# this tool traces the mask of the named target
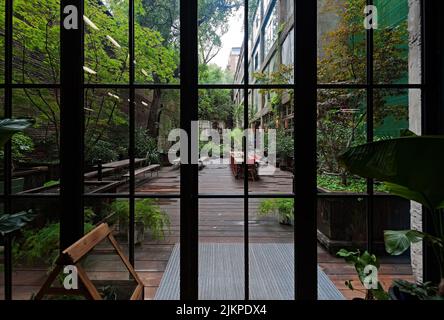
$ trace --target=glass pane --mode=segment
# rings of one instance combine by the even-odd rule
[[[410,129],[409,114],[413,115],[411,121],[412,130],[418,133],[413,126],[418,126],[421,120],[420,116],[421,108],[421,94],[420,90],[415,90],[374,90],[374,114],[375,140],[380,140],[384,139],[397,138],[401,136],[403,132]]]
[[[398,138],[404,135],[409,131],[420,134],[421,129],[421,90],[415,89],[409,90],[374,90],[374,137],[376,141],[390,139]],[[386,189],[381,182],[375,181],[376,191],[386,192]]]
[[[174,152],[176,142],[175,129],[180,128],[180,112],[179,108],[180,94],[179,90],[168,90],[156,89],[154,90],[136,90],[136,120],[135,143],[135,157],[139,163],[135,172],[136,192],[143,194],[156,194],[160,193],[171,194],[176,194],[180,192],[180,152]]]
[[[245,296],[244,278],[245,280],[244,265],[244,211],[243,200],[239,199],[201,199],[199,202],[199,300],[243,300]]]
[[[374,33],[374,78],[376,83],[402,83],[421,84],[421,1],[417,0],[410,1],[406,0],[375,0],[374,4],[378,10],[378,27]]]
[[[180,250],[179,246],[180,238],[180,199],[146,199],[136,203],[136,228],[135,267],[137,272],[145,287],[145,299],[168,300],[172,299],[178,300],[180,296],[179,291],[180,281],[179,277],[180,271]],[[151,227],[147,227],[142,220],[148,222]],[[151,215],[152,210],[160,214],[158,215]],[[141,231],[145,228],[144,235]]]
[[[250,81],[255,83],[278,84],[293,84],[294,76],[294,2],[290,0],[272,1],[264,1],[256,0],[249,3],[249,8],[250,14],[249,21],[250,25],[249,30],[249,51],[248,55],[249,63]]]
[[[128,150],[129,140],[128,117],[128,90],[100,89],[87,89],[85,92],[85,105],[84,109],[85,117],[85,148],[84,152],[85,164],[85,193],[103,193],[128,192],[129,185],[128,183],[129,161]],[[143,162],[139,160],[138,165]]]
[[[85,46],[84,50],[85,58],[84,67],[85,83],[104,83],[108,84],[125,83],[129,82],[129,78],[128,18],[129,8],[127,0],[121,1],[85,1]]]
[[[60,0],[41,1],[18,0],[14,2],[13,37],[14,41],[13,52],[13,79],[15,83],[51,84],[60,82],[60,23],[59,19],[60,5]]]
[[[294,96],[292,90],[272,89],[265,90],[254,90],[250,91],[249,100],[249,126],[254,134],[254,136],[248,138],[249,156],[249,191],[252,193],[284,193],[291,194],[293,191],[294,147],[293,131],[294,119]]]
[[[12,139],[13,177],[12,185],[13,193],[58,193],[59,169],[60,135],[60,110],[59,89],[42,89],[13,89],[13,117],[20,118],[32,118],[36,120],[36,124],[22,132],[14,135]]]
[[[80,262],[80,266],[85,270],[86,274],[98,291],[103,300],[130,300],[138,284],[133,276],[128,269],[108,238],[105,238],[102,242],[95,246]]]
[[[348,263],[336,253],[342,249],[352,252],[360,252],[361,255],[366,249],[367,243],[367,202],[362,198],[343,198],[323,197],[318,199],[317,215],[318,243],[318,262],[320,269],[318,279],[318,295],[320,300],[341,300],[345,299],[362,298],[365,296],[365,291],[363,286],[360,282],[353,265]],[[357,290],[350,290],[346,284],[351,280],[353,286]],[[329,288],[328,292],[324,292],[322,288]]]
[[[135,288],[136,283],[130,274],[108,239],[96,246],[96,247],[82,259],[81,264],[85,269],[89,278],[93,281],[103,298],[109,300],[128,300]],[[128,258],[129,203],[128,199],[94,198],[86,198],[84,210],[85,230],[85,234],[94,229],[96,225],[104,222],[108,224],[112,232],[124,255]]]
[[[249,204],[249,236],[250,246],[249,250],[250,268],[249,278],[250,282],[250,298],[254,300],[294,300],[294,229],[294,200],[291,198],[287,199],[250,199]]]
[[[198,0],[198,36],[199,54],[199,84],[219,84],[242,83],[242,78],[236,73],[242,69],[240,56],[242,51],[241,47],[244,39],[244,0],[217,1],[211,0],[210,1]]]
[[[318,189],[322,192],[350,192],[355,193],[366,192],[366,180],[347,173],[339,164],[337,160],[337,156],[348,148],[354,146],[362,144],[366,142],[366,112],[366,96],[364,90],[318,90],[318,127],[317,131],[318,169]]]
[[[136,62],[135,67],[136,83],[178,83],[180,80],[180,24],[179,20],[180,10],[180,0],[155,0],[147,1],[135,0],[136,13],[135,22],[135,48]]]
[[[22,199],[13,201],[12,208],[12,213],[18,213],[24,211],[31,210],[36,216],[31,222],[27,224],[15,238],[13,244],[13,286],[12,291],[14,300],[29,300],[36,294],[44,283],[53,267],[59,254],[59,231],[60,227],[59,220],[59,215],[62,210],[61,203],[55,197],[50,199]]]
[[[199,147],[200,151],[199,162],[200,171],[199,174],[199,192],[204,193],[243,194],[243,181],[236,169],[242,167],[240,160],[235,163],[231,161],[236,152],[236,158],[242,159],[243,115],[243,105],[235,103],[232,99],[232,91],[227,89],[214,89],[210,90],[199,90]]]
[[[366,82],[366,31],[363,24],[363,11],[366,4],[366,0],[350,0],[340,1],[318,0],[318,82],[323,83],[356,83],[360,84]]]

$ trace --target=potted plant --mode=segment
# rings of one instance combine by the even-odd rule
[[[145,234],[149,229],[151,232],[152,239],[163,239],[165,235],[165,229],[170,228],[170,219],[166,212],[159,207],[154,199],[145,199],[141,200],[136,200],[135,205],[135,244],[141,244],[145,238]],[[117,200],[112,203],[110,210],[115,213],[119,220],[119,233],[128,237],[129,227],[129,202],[125,200]]]
[[[380,266],[378,259],[375,255],[371,254],[367,251],[361,252],[360,250],[354,251],[348,251],[344,249],[338,250],[337,256],[342,257],[348,263],[353,265],[357,273],[359,280],[361,284],[365,289],[365,300],[388,300],[389,296],[384,290],[380,282],[372,283],[371,272],[372,268],[373,269],[379,270]],[[358,291],[362,292],[362,290],[355,288],[351,280],[349,280],[344,283],[350,290],[354,291]]]
[[[362,177],[376,179],[384,182],[388,191],[392,194],[420,203],[427,209],[424,213],[430,215],[435,232],[432,234],[415,230],[385,231],[384,236],[386,251],[393,255],[400,255],[410,248],[411,244],[423,241],[432,248],[439,266],[441,282],[437,285],[438,289],[435,296],[428,298],[444,298],[444,186],[442,182],[444,178],[444,136],[409,136],[400,138],[375,142],[351,148],[339,156],[340,163],[349,171]]]
[[[273,215],[277,216],[280,224],[287,225],[292,225],[294,222],[294,199],[268,199],[261,202],[258,213],[262,216]]]
[[[276,149],[277,153],[279,157],[279,165],[280,169],[285,170],[289,170],[292,166],[292,162],[291,160],[294,156],[294,141],[292,136],[284,132],[284,130],[279,130],[277,134]]]

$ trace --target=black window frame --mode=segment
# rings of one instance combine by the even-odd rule
[[[86,198],[128,198],[130,205],[130,224],[129,255],[130,261],[134,266],[134,240],[135,200],[141,198],[163,198],[180,199],[181,227],[181,299],[196,300],[198,296],[198,199],[225,198],[244,199],[245,299],[249,300],[249,231],[248,227],[249,199],[260,198],[298,198],[293,209],[303,214],[295,214],[294,235],[295,257],[295,298],[299,300],[317,300],[317,229],[316,212],[317,200],[323,197],[336,198],[353,197],[365,198],[368,202],[367,223],[367,246],[371,251],[373,240],[373,200],[381,195],[375,194],[372,179],[367,180],[367,193],[358,195],[335,193],[326,195],[317,193],[316,140],[316,122],[317,92],[321,89],[361,89],[367,92],[367,141],[373,141],[373,93],[375,89],[420,89],[422,93],[423,116],[429,114],[429,120],[439,111],[426,109],[424,103],[433,94],[429,79],[442,82],[442,75],[438,81],[432,61],[435,43],[431,41],[422,41],[422,84],[379,84],[374,82],[373,67],[373,29],[367,30],[367,84],[325,84],[317,82],[317,1],[294,0],[294,63],[305,68],[295,68],[294,84],[276,85],[250,84],[249,79],[248,31],[249,1],[245,0],[244,19],[245,26],[243,59],[244,79],[243,84],[207,85],[198,83],[197,34],[197,0],[187,0],[185,5],[180,5],[181,33],[181,75],[180,84],[135,84],[134,64],[130,63],[129,84],[85,84],[83,78],[83,25],[82,21],[84,0],[61,0],[61,19],[64,15],[62,8],[71,4],[78,8],[80,26],[79,30],[65,30],[62,24],[60,33],[61,49],[61,84],[16,84],[12,80],[13,30],[13,0],[5,0],[5,81],[0,86],[4,91],[4,117],[12,117],[12,89],[31,88],[51,88],[60,89],[62,98],[61,119],[61,195],[39,195],[11,194],[12,170],[11,143],[6,144],[4,162],[4,193],[0,197],[4,204],[5,213],[11,213],[13,201],[32,198],[60,200],[66,209],[61,217],[61,248],[66,247],[83,235],[83,203]],[[83,125],[84,109],[77,106],[82,105],[85,88],[112,88],[129,90],[130,107],[134,104],[136,89],[181,89],[181,127],[191,134],[191,121],[198,121],[197,106],[199,89],[236,89],[244,91],[244,126],[248,129],[248,90],[275,88],[294,90],[296,99],[294,109],[293,130],[295,150],[305,150],[304,154],[295,154],[294,175],[294,194],[254,194],[248,192],[248,176],[244,177],[244,194],[198,194],[198,165],[181,165],[181,190],[179,194],[135,194],[134,132],[135,126],[134,108],[129,108],[129,127],[130,185],[128,194],[85,194],[83,188]],[[434,31],[427,26],[436,25],[436,14],[440,10],[431,10],[427,4],[433,1],[421,0],[423,39],[428,40]],[[11,237],[5,237],[5,300],[12,299]],[[134,0],[129,0],[129,37],[130,61],[135,61],[134,38]],[[373,0],[367,0],[367,5],[373,5]],[[244,170],[247,167],[245,153]],[[433,8],[441,5],[436,1]]]

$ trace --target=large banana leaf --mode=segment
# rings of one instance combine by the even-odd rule
[[[0,122],[0,147],[2,147],[14,134],[24,130],[32,125],[36,122],[32,119],[1,119]]]
[[[425,136],[421,137],[414,136],[375,142],[351,148],[339,156],[338,161],[350,172],[366,178],[373,178],[386,183],[391,193],[420,203],[433,210],[444,208],[444,136]]]
[[[25,211],[21,212],[9,215],[9,214],[0,215],[0,235],[4,236],[5,235],[9,233],[11,233],[20,229],[26,225],[28,223],[33,220],[35,216],[32,211]]]

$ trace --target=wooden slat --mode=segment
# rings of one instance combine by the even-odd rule
[[[65,250],[63,251],[63,255],[68,256],[72,263],[73,264],[77,263],[81,258],[95,247],[99,243],[105,239],[111,232],[107,224],[103,223],[95,229],[81,239]]]

